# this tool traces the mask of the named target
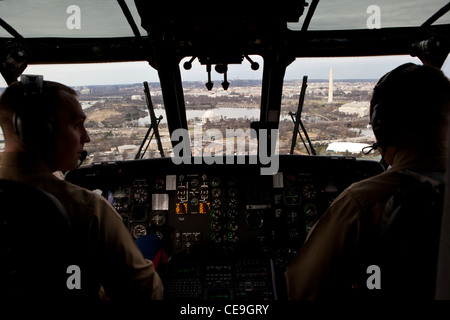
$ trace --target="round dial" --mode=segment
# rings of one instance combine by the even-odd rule
[[[216,220],[222,217],[222,213],[221,210],[217,209],[213,209],[210,213],[211,218],[215,220]]]
[[[221,204],[222,204],[221,200],[216,198],[217,199],[214,199],[211,205],[212,207],[216,209],[219,208],[220,208]]]
[[[211,235],[211,241],[215,243],[220,243],[222,240],[222,238],[220,234],[213,232]]]
[[[237,200],[236,198],[232,198],[230,199],[228,204],[230,208],[236,208],[237,204]]]
[[[221,224],[217,221],[213,221],[210,226],[211,230],[217,232],[221,230],[222,228],[222,224]]]
[[[132,230],[132,234],[136,239],[147,234],[147,230],[146,227],[142,224],[137,224],[133,226]]]
[[[231,231],[235,231],[239,228],[238,224],[234,221],[230,221],[228,224],[228,229]]]
[[[237,192],[236,188],[230,188],[228,191],[228,195],[231,197],[236,197],[237,193]]]
[[[251,229],[255,229],[259,228],[263,226],[263,217],[262,213],[258,211],[253,211],[255,212],[248,212],[246,215],[246,221],[247,227]]]
[[[219,188],[215,188],[213,189],[212,189],[211,193],[213,197],[217,198],[218,197],[221,195],[221,190]]]
[[[313,227],[315,224],[315,222],[311,221],[307,221],[305,227],[306,233],[310,233],[309,232]]]
[[[192,197],[190,201],[190,205],[194,207],[197,206],[198,206],[199,202],[199,199],[196,197]]]
[[[165,181],[162,179],[155,179],[155,183],[154,187],[155,191],[159,191],[163,189],[164,189]]]
[[[285,182],[286,186],[290,187],[294,185],[296,181],[296,177],[293,175],[287,175],[285,178]]]
[[[216,187],[220,185],[221,181],[222,180],[218,177],[213,177],[211,181],[211,185],[212,187]]]
[[[228,237],[227,235],[228,241],[229,241],[233,243],[235,243],[239,241],[239,237],[237,233],[235,232],[229,232]]]
[[[134,191],[133,198],[136,203],[140,203],[141,204],[146,202],[148,198],[148,193],[146,189],[144,188],[139,188]]]
[[[192,178],[190,182],[190,186],[194,188],[196,188],[199,184],[199,180],[196,178]]]
[[[160,211],[157,211],[153,213],[151,219],[151,223],[157,226],[161,226],[165,224],[165,215],[164,213]]]
[[[302,192],[303,196],[307,199],[312,199],[316,197],[317,193],[316,189],[315,188],[312,184],[307,184],[303,186]]]
[[[237,179],[236,177],[232,177],[228,179],[227,184],[230,187],[235,186],[237,183]]]
[[[232,219],[236,218],[238,214],[238,212],[237,211],[233,209],[229,209],[227,213],[227,216]]]
[[[304,206],[304,211],[306,215],[311,217],[316,216],[318,212],[317,211],[317,207],[313,204],[312,204],[309,203]]]

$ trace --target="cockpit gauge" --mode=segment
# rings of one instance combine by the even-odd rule
[[[217,198],[213,200],[211,204],[212,207],[216,209],[220,208],[222,204],[222,201],[219,199]]]
[[[199,184],[199,182],[198,178],[195,178],[195,177],[190,180],[190,185],[192,188],[196,188]]]
[[[148,198],[148,191],[144,188],[139,188],[135,190],[134,189],[133,198],[136,203],[142,204],[146,202]]]
[[[155,178],[154,185],[154,190],[156,191],[160,191],[164,189],[165,183],[164,179],[158,179],[160,178],[156,179]]]
[[[235,232],[231,231],[230,233],[229,231],[227,238],[229,242],[235,243],[239,241],[239,235]]]
[[[237,204],[237,200],[236,198],[232,198],[230,199],[228,204],[230,208],[236,208]]]
[[[217,198],[218,197],[221,195],[221,189],[217,188],[213,188],[215,189],[212,189],[211,193],[213,197]]]
[[[213,221],[213,223],[212,221],[210,227],[212,231],[219,232],[222,228],[222,224],[217,221]]]
[[[151,216],[151,224],[156,226],[160,226],[164,225],[166,220],[164,212],[160,211],[154,211]]]
[[[122,188],[118,188],[118,189],[111,193],[111,191],[108,196],[108,201],[113,205],[115,209],[119,210],[128,209],[129,192]]]
[[[234,209],[229,209],[227,213],[227,216],[232,219],[236,218],[238,214],[238,211]]]
[[[158,230],[159,231],[157,231],[153,234],[155,235],[161,240],[162,240],[164,236],[162,232]]]
[[[315,223],[316,222],[311,221],[307,221],[305,227],[306,234],[307,232],[308,234],[313,227],[314,227]]]
[[[128,197],[128,195],[127,193],[124,189],[120,188],[115,191],[114,190],[113,196],[115,200],[123,200],[123,199]]]
[[[317,192],[315,188],[312,184],[307,184],[303,186],[302,191],[303,197],[307,199],[313,199],[317,196]]]
[[[312,217],[316,216],[318,213],[317,207],[314,204],[308,203],[304,205],[304,211],[307,216]]]
[[[214,187],[218,187],[220,185],[221,181],[221,179],[220,178],[216,176],[217,177],[213,177],[211,181],[211,186]]]
[[[220,243],[222,240],[222,236],[218,233],[214,232],[212,233],[210,238],[213,243]]]
[[[285,178],[285,183],[287,187],[292,187],[295,183],[297,179],[296,178],[294,175],[287,175]]]
[[[299,237],[300,233],[298,229],[296,228],[291,228],[288,232],[288,234],[291,239],[295,239]]]
[[[234,221],[230,221],[228,224],[228,229],[231,231],[235,231],[239,228],[238,224]]]
[[[236,185],[237,183],[237,179],[236,177],[232,177],[228,179],[227,183],[228,187],[232,187]]]
[[[263,213],[259,211],[250,211],[246,213],[246,224],[249,229],[257,229],[262,227],[264,219],[263,218]]]
[[[299,189],[297,188],[286,188],[284,191],[284,200],[285,204],[290,205],[297,205],[301,203],[301,193]]]
[[[223,214],[222,215],[222,211],[217,209],[212,209],[210,213],[210,217],[215,220],[217,220],[221,218]]]
[[[132,234],[135,239],[136,239],[147,234],[147,228],[142,224],[137,224],[133,226],[132,230]]]
[[[196,197],[192,197],[190,200],[190,205],[193,207],[195,207],[199,205],[199,199]]]
[[[147,219],[147,208],[144,206],[135,206],[132,208],[131,215],[131,219],[136,222],[138,221],[142,221]]]
[[[291,211],[287,212],[287,222],[290,223],[297,222],[298,220],[298,213],[295,211]]]
[[[237,193],[237,192],[236,188],[230,188],[228,191],[228,195],[231,197],[236,197]]]

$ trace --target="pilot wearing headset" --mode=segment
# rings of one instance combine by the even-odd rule
[[[374,89],[370,107],[371,123],[377,141],[375,145],[390,168],[381,174],[353,184],[338,196],[310,232],[302,247],[289,265],[286,272],[288,295],[289,299],[340,299],[354,297],[355,288],[367,285],[361,281],[359,270],[363,257],[370,249],[370,245],[378,236],[386,203],[400,184],[398,173],[402,170],[421,172],[445,171],[445,164],[448,117],[450,106],[450,83],[440,70],[431,67],[407,63],[396,68],[381,78]]]
[[[112,206],[102,197],[92,192],[59,179],[51,173],[59,170],[64,171],[75,169],[83,155],[84,144],[91,140],[84,126],[86,117],[76,97],[76,92],[67,86],[49,81],[43,81],[42,76],[29,76],[22,76],[21,82],[14,82],[6,89],[0,98],[0,123],[5,139],[5,150],[0,156],[0,178],[24,182],[54,195],[61,203],[68,213],[80,252],[81,286],[82,295],[95,302],[103,292],[111,301],[135,298],[140,301],[148,299],[161,299],[163,290],[161,281],[151,261],[144,258],[123,223],[121,218]]]

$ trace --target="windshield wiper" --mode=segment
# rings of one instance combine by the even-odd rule
[[[316,152],[313,146],[301,119],[301,116],[303,108],[307,84],[307,76],[304,75],[302,85],[297,112],[295,114],[291,112],[289,113],[294,123],[294,128],[291,146],[290,154],[294,154],[294,149],[296,145],[296,138],[298,133],[309,155],[311,154],[316,155]],[[300,126],[308,142],[311,152],[308,148],[299,130],[299,126]]]
[[[149,128],[134,159],[142,159],[144,156],[154,135],[156,139],[159,151],[162,157],[164,157],[164,153],[159,133],[158,126],[161,120],[162,120],[162,116],[156,118],[151,98],[149,89],[148,82],[144,81],[144,90],[148,109],[150,117],[151,123]],[[148,142],[143,152],[142,151],[147,138]],[[148,136],[153,128],[153,132],[149,139]]]

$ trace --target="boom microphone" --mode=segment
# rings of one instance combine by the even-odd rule
[[[78,169],[87,157],[88,153],[86,150],[82,150],[84,151],[81,151],[81,155],[79,161],[79,163],[77,167]]]

